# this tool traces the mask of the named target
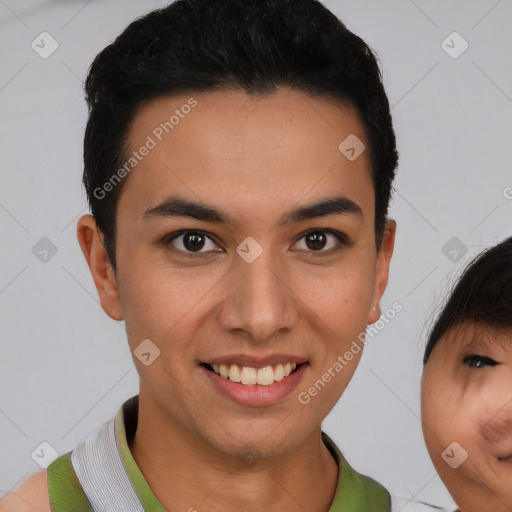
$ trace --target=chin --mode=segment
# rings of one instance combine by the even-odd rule
[[[213,439],[205,439],[213,448],[227,455],[239,457],[243,459],[253,460],[257,458],[270,458],[282,455],[290,451],[300,444],[307,435],[307,432],[290,431],[287,429],[280,429],[279,425],[283,426],[284,422],[277,425],[274,421],[272,424],[265,427],[260,426],[253,429],[239,429],[229,432],[223,431],[221,436],[216,435]]]

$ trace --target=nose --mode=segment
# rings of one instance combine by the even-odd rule
[[[496,405],[493,411],[489,410],[486,419],[482,418],[483,424],[480,431],[482,437],[488,445],[491,452],[497,456],[508,456],[512,454],[512,396],[509,400],[502,405]]]
[[[297,296],[289,272],[285,270],[284,264],[279,264],[269,249],[264,251],[253,261],[249,263],[241,257],[234,264],[227,279],[226,284],[227,289],[225,299],[221,305],[218,320],[225,331],[244,331],[253,342],[262,343],[278,334],[292,329],[297,322],[299,316],[300,300]]]

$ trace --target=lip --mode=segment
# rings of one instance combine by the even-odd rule
[[[266,386],[257,384],[251,385],[247,385],[233,382],[220,376],[201,365],[197,367],[208,380],[214,385],[215,389],[232,400],[241,405],[255,407],[272,405],[280,401],[293,392],[297,387],[301,381],[309,364],[301,364],[296,370],[282,380]],[[263,366],[270,364],[266,361]],[[256,363],[253,360],[252,364]]]
[[[281,353],[277,353],[262,357],[245,354],[235,354],[217,357],[204,361],[204,363],[213,364],[222,364],[226,365],[237,364],[237,365],[255,368],[262,368],[266,366],[290,363],[296,363],[297,366],[308,361],[304,358],[293,355]]]

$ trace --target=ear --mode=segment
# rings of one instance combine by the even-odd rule
[[[396,222],[389,218],[386,222],[380,248],[377,257],[374,293],[368,318],[368,325],[375,322],[381,317],[381,311],[379,302],[387,286],[388,281],[390,261],[393,253],[396,229]]]
[[[123,320],[123,314],[118,289],[118,283],[107,253],[103,243],[103,235],[97,226],[94,217],[89,214],[83,216],[78,220],[77,227],[77,237],[81,248],[88,265],[99,295],[101,306],[108,316],[115,320]]]

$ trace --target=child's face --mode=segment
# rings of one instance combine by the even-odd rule
[[[140,376],[145,415],[201,439],[223,453],[279,453],[289,451],[315,429],[337,401],[350,380],[360,358],[361,350],[306,405],[298,396],[312,387],[349,349],[368,324],[379,319],[378,301],[385,289],[394,236],[393,225],[377,254],[374,235],[374,192],[367,149],[359,155],[356,137],[367,144],[359,117],[352,109],[294,92],[282,92],[256,100],[240,93],[213,92],[158,98],[141,107],[134,120],[128,141],[130,152],[142,147],[151,135],[157,144],[132,171],[121,193],[117,211],[117,277],[120,299],[105,296],[101,273],[95,275],[104,310],[115,319],[124,318],[132,352],[147,338],[159,349],[159,356],[147,366],[134,357]],[[287,363],[299,360],[297,373],[257,387],[250,382],[262,366],[291,371]],[[156,128],[192,97],[197,101],[167,134],[154,135]],[[289,218],[287,213],[323,200],[342,197],[335,210],[333,204]],[[185,215],[192,210],[164,202],[172,196],[202,205],[204,210]],[[338,147],[350,134],[354,149],[347,158]],[[222,364],[231,376],[217,375],[206,364]],[[213,209],[232,220],[227,224],[212,216]],[[325,235],[305,236],[317,230],[333,230]],[[241,377],[236,375],[236,366],[244,366]],[[152,344],[143,349],[151,354]]]
[[[439,341],[426,364],[422,381],[422,412],[423,430],[428,451],[440,476],[460,508],[465,512],[476,512],[489,511],[498,512],[512,510],[512,330],[504,331],[472,323],[465,323],[449,330]]]

